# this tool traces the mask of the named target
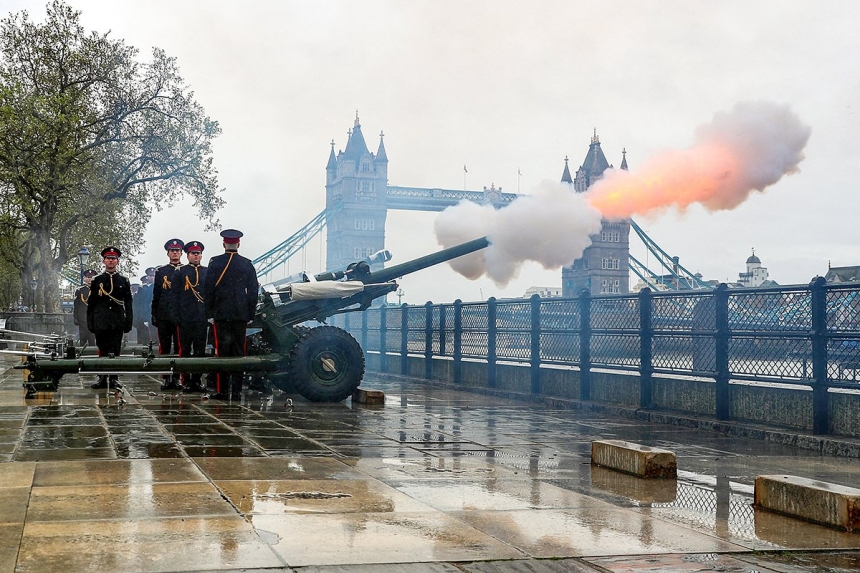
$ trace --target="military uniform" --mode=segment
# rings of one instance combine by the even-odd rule
[[[185,244],[185,251],[188,257],[189,263],[179,268],[174,275],[173,285],[171,290],[179,331],[179,356],[184,357],[205,357],[208,327],[203,296],[203,288],[207,274],[207,267],[200,265],[198,259],[192,264],[192,257],[196,254],[202,254],[204,247],[199,241],[192,241]],[[182,374],[183,389],[190,391],[204,391],[201,373],[189,374]]]
[[[88,300],[90,293],[90,286],[86,283],[77,288],[74,294],[73,307],[73,312],[74,324],[78,326],[79,334],[79,343],[88,346],[95,346],[95,335],[87,328],[87,314]],[[91,279],[99,273],[91,269],[84,272],[84,277]]]
[[[148,323],[151,319],[151,312],[153,293],[153,285],[152,280],[156,270],[153,266],[147,269],[147,274],[141,277],[141,286],[138,291],[134,296],[134,306],[135,328],[137,332],[137,342],[140,344],[148,344],[154,340],[157,340],[157,333],[153,332],[154,328]]]
[[[247,323],[254,317],[258,296],[259,285],[254,267],[251,261],[236,252],[242,232],[228,228],[220,233],[224,239],[225,253],[212,258],[209,262],[203,293],[207,319],[213,319],[217,356],[245,356],[245,331]],[[217,397],[226,397],[229,386],[228,381],[232,382],[232,397],[237,399],[241,391],[243,374],[239,373],[218,373],[215,383]]]
[[[159,347],[159,354],[179,354],[179,341],[178,328],[171,290],[174,283],[176,271],[181,267],[181,262],[167,264],[157,268],[154,279],[151,309],[152,324],[157,327]],[[178,249],[182,251],[184,244],[180,239],[172,239],[165,244],[165,251]],[[162,389],[176,388],[178,376],[170,377],[165,375]]]
[[[110,271],[106,261],[106,271],[92,279],[87,306],[87,328],[94,333],[100,357],[119,356],[121,352],[123,335],[131,330],[133,323],[133,316],[131,286],[127,278],[118,273],[115,269]],[[109,258],[118,259],[121,253],[114,247],[107,247],[101,252],[105,261]],[[107,381],[102,375],[93,388],[107,388]],[[117,381],[117,375],[111,375],[110,383],[113,387]]]

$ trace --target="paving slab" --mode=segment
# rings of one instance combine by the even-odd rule
[[[21,542],[24,526],[23,521],[16,523],[0,523],[0,573],[14,573],[18,557],[18,553]]]
[[[257,530],[278,537],[271,547],[289,566],[366,564],[381,563],[471,561],[489,555],[504,559],[524,558],[526,554],[443,512],[426,512],[397,512],[373,513],[256,515],[250,516],[250,522]]]
[[[284,566],[284,564],[247,522],[237,515],[205,518],[109,520],[62,522],[28,522],[25,527],[17,562],[17,573],[39,573],[47,571],[74,571],[98,573],[177,572],[241,568],[249,569]]]
[[[54,486],[84,486],[118,484],[135,484],[169,482],[202,482],[207,480],[198,467],[190,459],[139,459],[141,460],[89,461],[49,462],[32,464],[37,470],[32,480],[36,487]]]

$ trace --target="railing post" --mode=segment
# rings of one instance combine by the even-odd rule
[[[539,294],[535,294],[530,298],[531,314],[531,349],[530,366],[531,390],[532,394],[539,394],[541,389],[540,386],[540,346],[541,324],[540,318],[541,304],[541,300]]]
[[[408,304],[404,303],[401,306],[401,349],[400,353],[401,357],[401,375],[405,376],[409,373],[408,366],[408,325],[409,327],[408,318]]]
[[[495,388],[497,371],[496,367],[497,361],[497,299],[491,296],[487,301],[487,349],[488,387]]]
[[[425,366],[424,371],[425,379],[431,379],[433,376],[433,367],[432,363],[433,349],[433,325],[432,321],[433,311],[433,304],[429,300],[425,305],[425,328],[424,332],[425,338],[425,343],[424,354]]]
[[[728,308],[729,292],[728,287],[725,283],[721,283],[713,290],[715,315],[715,415],[718,420],[728,420],[730,416],[730,403],[729,380],[730,376],[729,365],[729,353],[730,335],[728,315]]]
[[[810,334],[812,346],[812,364],[813,434],[829,434],[829,406],[827,365],[828,359],[827,345],[828,345],[827,327],[826,280],[822,277],[817,277],[810,283],[812,311],[812,330]]]
[[[580,400],[591,400],[591,362],[590,353],[591,331],[590,323],[591,307],[591,296],[589,290],[583,289],[580,294],[579,298],[580,314],[580,381]]]
[[[384,302],[380,309],[380,372],[388,372],[387,347],[387,306]]]
[[[453,376],[455,385],[462,383],[462,301],[458,299],[453,303],[454,315],[453,344]]]
[[[639,407],[644,408],[651,408],[653,404],[653,388],[652,384],[653,366],[652,362],[653,356],[653,339],[654,335],[652,317],[653,295],[651,289],[646,287],[639,292],[640,332],[640,396]]]
[[[444,304],[440,304],[439,309],[439,356],[446,356],[446,338],[445,334],[446,324],[446,307]]]

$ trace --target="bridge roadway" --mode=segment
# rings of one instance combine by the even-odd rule
[[[702,430],[656,425],[470,393],[418,382],[370,376],[362,386],[386,391],[386,405],[313,404],[281,394],[270,397],[247,391],[239,404],[160,394],[157,378],[126,376],[126,404],[118,404],[115,394],[89,389],[92,376],[64,376],[59,393],[24,401],[20,373],[6,357],[0,382],[0,572],[274,571],[408,573],[696,571],[783,572],[860,570],[860,532],[848,533],[753,509],[752,488],[755,475],[784,473],[858,487],[860,459],[826,456],[782,445],[720,435]],[[679,469],[678,480],[642,480],[589,465],[590,441],[609,437],[675,450]]]

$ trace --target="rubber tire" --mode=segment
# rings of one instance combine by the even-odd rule
[[[298,393],[312,402],[338,402],[350,397],[359,386],[363,378],[365,367],[364,354],[358,342],[345,330],[331,326],[322,326],[309,329],[303,333],[291,350],[288,369],[291,381]],[[334,361],[334,371],[327,370],[323,364],[323,358]]]

